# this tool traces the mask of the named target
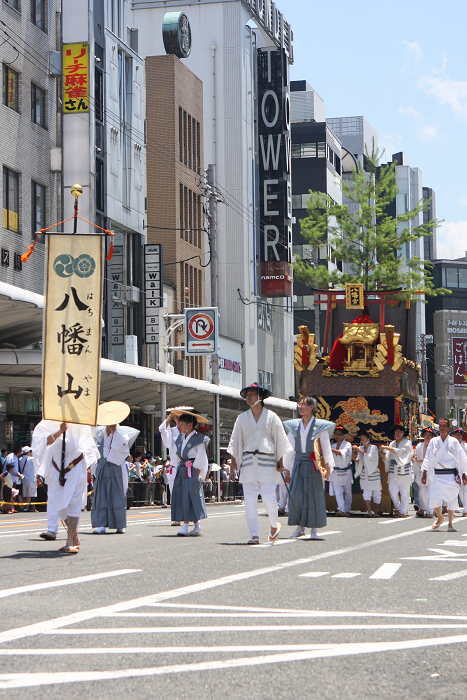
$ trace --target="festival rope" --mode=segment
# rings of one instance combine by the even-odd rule
[[[80,220],[103,231],[106,235],[110,235],[111,237],[109,248],[106,258],[106,261],[111,261],[114,250],[113,238],[115,234],[110,230],[104,228],[92,223],[81,217],[77,216],[72,216],[65,220],[45,228],[40,229],[40,232],[36,232],[36,236],[32,244],[27,247],[27,252],[21,256],[21,260],[23,263],[27,261],[34,251],[36,242],[38,241],[40,235],[45,235],[49,230],[75,219],[75,218]]]

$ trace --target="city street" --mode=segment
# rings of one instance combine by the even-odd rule
[[[117,697],[206,699],[221,695],[227,698],[407,698],[464,697],[466,676],[467,610],[464,593],[467,574],[467,519],[456,518],[457,533],[430,532],[432,520],[409,518],[329,518],[321,541],[285,539],[292,531],[283,517],[281,538],[275,545],[246,546],[248,537],[242,504],[232,503],[209,507],[201,538],[179,538],[170,523],[170,510],[153,509],[130,510],[126,535],[92,536],[89,513],[82,514],[80,554],[72,556],[57,552],[65,537],[61,528],[57,543],[43,542],[38,536],[45,528],[45,514],[2,516],[0,523],[1,580],[0,697],[20,699],[32,697],[47,698]],[[267,519],[261,517],[261,540],[266,543]]]

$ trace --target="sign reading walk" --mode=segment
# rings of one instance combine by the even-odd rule
[[[43,335],[43,419],[90,425],[96,424],[99,399],[100,377],[102,281],[102,237],[97,235],[49,235],[47,241],[47,268],[46,301]]]

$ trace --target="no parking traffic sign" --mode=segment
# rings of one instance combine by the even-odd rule
[[[191,308],[185,310],[185,355],[201,355],[216,354],[218,345],[218,311],[217,307],[210,307],[206,308]]]

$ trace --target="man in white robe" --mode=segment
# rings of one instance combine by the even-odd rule
[[[395,515],[403,518],[407,517],[410,495],[410,490],[412,482],[412,466],[411,462],[413,455],[413,445],[407,437],[407,430],[403,424],[394,425],[392,430],[395,440],[388,445],[382,446],[382,450],[385,455],[385,469],[388,474],[388,488],[395,511]]]
[[[442,513],[442,504],[444,500],[447,504],[449,521],[448,532],[457,532],[453,527],[454,514],[458,504],[458,498],[460,485],[459,480],[465,487],[467,483],[467,456],[457,439],[449,435],[450,422],[447,418],[439,419],[439,437],[433,438],[428,447],[422,467],[422,484],[430,485],[429,505],[434,508],[438,519],[432,525],[433,530],[438,529],[444,522],[444,517]]]
[[[416,492],[415,485],[417,485],[417,496],[414,500],[419,509],[417,512],[417,517],[433,518],[433,510],[429,505],[429,491],[430,489],[428,484],[422,484],[422,465],[430,442],[434,436],[434,431],[430,428],[425,428],[421,433],[423,441],[416,446],[415,453],[412,464],[414,476],[414,493]]]
[[[379,453],[376,445],[371,444],[371,433],[363,429],[360,429],[360,446],[354,444],[353,448],[356,460],[355,478],[359,478],[360,486],[367,511],[367,517],[379,517],[382,497],[381,474],[379,468]],[[373,500],[373,513],[371,507],[371,500]]]
[[[334,461],[335,465],[329,479],[330,487],[330,495],[332,495],[331,491],[333,491],[337,502],[337,510],[336,515],[340,517],[349,517],[352,503],[352,485],[353,481],[351,464],[352,456],[352,445],[344,438],[346,431],[343,425],[337,425],[334,431],[335,442],[331,444],[331,450],[334,457]]]
[[[268,514],[270,527],[268,541],[273,542],[277,540],[281,527],[278,518],[278,507],[276,499],[276,486],[281,477],[279,472],[283,470],[283,457],[292,450],[281,421],[275,413],[264,407],[264,399],[270,397],[270,391],[256,383],[242,389],[241,395],[251,409],[239,415],[236,421],[227,450],[231,456],[233,469],[239,470],[239,480],[243,487],[247,524],[250,534],[249,544],[259,544],[259,533],[260,525],[257,507],[258,495],[261,495],[262,502]]]
[[[37,474],[46,482],[48,489],[47,507],[48,531],[39,535],[45,540],[55,540],[58,532],[58,518],[67,522],[67,542],[58,550],[73,554],[78,554],[80,542],[77,531],[83,505],[86,499],[87,485],[87,469],[94,466],[99,457],[90,426],[54,421],[42,420],[34,430],[32,438],[32,451]]]

